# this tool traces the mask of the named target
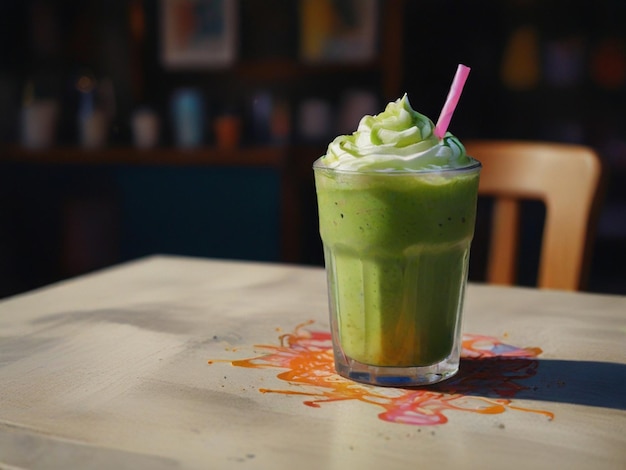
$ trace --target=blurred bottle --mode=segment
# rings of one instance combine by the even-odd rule
[[[80,144],[86,148],[98,148],[105,145],[108,138],[110,123],[115,113],[115,102],[112,84],[110,80],[104,79],[99,83],[93,75],[89,74],[82,74],[76,82],[76,88],[79,93],[78,121],[79,139]]]
[[[204,128],[206,116],[206,112],[204,102],[202,95],[198,90],[191,88],[182,88],[175,91],[171,100],[171,111],[172,115],[174,139],[176,146],[183,148],[191,148],[201,146],[204,141]]]

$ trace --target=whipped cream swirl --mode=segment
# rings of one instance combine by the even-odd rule
[[[464,147],[458,139],[449,132],[441,140],[433,134],[434,124],[429,118],[417,112],[411,106],[406,94],[401,98],[388,104],[383,112],[374,116],[367,115],[362,118],[356,131],[351,135],[340,135],[329,144],[326,155],[319,161],[325,167],[351,171],[417,171],[459,168],[470,165],[475,161],[467,155]]]

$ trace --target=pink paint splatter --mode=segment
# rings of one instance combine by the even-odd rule
[[[280,335],[280,345],[255,345],[256,348],[267,350],[268,354],[248,359],[229,361],[233,366],[260,369],[283,369],[276,377],[293,385],[301,385],[301,390],[258,389],[263,393],[276,393],[312,397],[303,403],[314,408],[324,403],[348,400],[357,400],[384,409],[378,415],[380,419],[391,422],[415,425],[433,425],[446,423],[449,419],[443,414],[447,411],[459,411],[483,414],[497,414],[512,410],[539,413],[552,420],[553,414],[547,411],[522,408],[514,405],[511,400],[518,391],[528,388],[519,382],[535,375],[538,363],[535,359],[542,351],[538,348],[520,348],[503,343],[493,337],[478,335],[463,335],[462,369],[457,376],[443,383],[425,388],[393,388],[369,386],[348,380],[335,373],[330,332],[310,331],[305,328],[314,322],[310,322],[295,327],[294,332]]]

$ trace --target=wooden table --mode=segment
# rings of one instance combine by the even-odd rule
[[[469,285],[465,313],[465,356],[459,376],[440,386],[422,390],[369,387],[340,379],[329,371],[327,304],[324,271],[317,268],[171,257],[151,257],[0,301],[0,468],[166,469],[175,468],[341,468],[503,468],[626,469],[626,297]]]

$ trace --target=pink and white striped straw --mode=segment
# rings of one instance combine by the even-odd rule
[[[458,102],[469,73],[471,69],[465,65],[459,64],[450,89],[436,125],[433,134],[441,140],[445,135]]]

